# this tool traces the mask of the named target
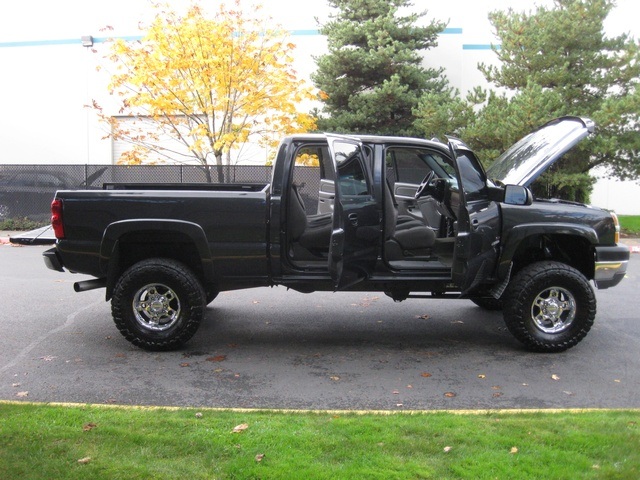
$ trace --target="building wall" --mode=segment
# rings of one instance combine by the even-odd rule
[[[104,64],[105,40],[107,36],[132,37],[140,35],[138,23],[148,21],[152,12],[149,0],[111,0],[107,2],[90,2],[75,0],[34,0],[27,2],[12,2],[3,8],[4,14],[0,16],[0,63],[3,67],[0,79],[0,164],[62,163],[107,164],[112,162],[112,147],[94,113],[84,106],[95,100],[108,111],[117,112],[116,105],[107,93],[109,70],[96,71],[97,64]],[[496,59],[489,46],[495,41],[487,15],[489,11],[512,7],[517,10],[534,8],[516,0],[452,0],[445,2],[414,0],[416,10],[428,10],[425,22],[432,18],[447,22],[447,29],[439,38],[439,45],[425,54],[425,65],[432,67],[444,67],[451,84],[463,94],[477,85],[485,85],[484,79],[476,67],[479,62],[491,63]],[[294,2],[287,0],[264,1],[263,11],[291,32],[298,51],[294,66],[302,78],[309,78],[315,67],[313,57],[326,52],[326,42],[318,32],[319,24],[327,20],[331,11],[325,0]],[[621,211],[627,209],[627,195],[639,197],[640,189],[634,182],[603,182],[598,183],[592,199],[594,203]],[[635,21],[640,5],[636,0],[618,0],[618,6],[610,17],[607,30],[612,36],[627,31],[637,36]],[[257,149],[246,149],[243,157],[237,160],[242,163],[264,163],[264,154]],[[94,36],[96,53],[82,45],[80,38],[89,35]],[[189,4],[188,0],[170,0],[177,9]],[[217,2],[201,0],[200,4],[214,8]],[[107,25],[114,27],[110,32],[101,31]],[[542,0],[536,3],[550,4],[552,0]],[[627,193],[620,200],[619,193],[623,191]]]

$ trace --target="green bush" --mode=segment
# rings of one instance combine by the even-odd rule
[[[0,221],[0,230],[11,231],[26,231],[31,230],[48,225],[50,223],[47,221],[34,221],[25,217],[23,218],[10,218]]]

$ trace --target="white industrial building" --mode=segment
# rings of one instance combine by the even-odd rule
[[[0,164],[110,164],[117,160],[119,147],[107,138],[93,111],[85,107],[93,100],[116,113],[116,109],[107,92],[108,69],[96,70],[98,64],[104,65],[105,39],[110,36],[135,39],[141,35],[138,24],[149,21],[154,11],[149,0],[112,0],[105,2],[33,0],[6,4],[0,17],[0,109]],[[445,2],[414,0],[416,11],[428,10],[427,20],[432,18],[448,22],[447,29],[440,35],[438,47],[427,52],[425,62],[432,67],[444,67],[451,84],[463,93],[485,81],[477,68],[478,62],[495,62],[495,56],[490,47],[495,41],[487,15],[492,10],[511,8],[524,11],[534,8],[531,3],[515,0],[452,0]],[[325,40],[318,32],[319,24],[327,20],[330,10],[325,0],[298,2],[287,0],[263,1],[263,11],[291,33],[292,40],[297,46],[296,68],[301,78],[308,78],[315,67],[313,57],[326,52]],[[640,188],[636,182],[599,180],[592,197],[592,203],[626,214],[640,214],[639,202],[628,200],[640,197]],[[638,39],[637,21],[640,5],[636,0],[618,0],[618,5],[605,26],[611,36],[628,31]],[[241,163],[261,163],[265,157],[255,152],[236,160]],[[200,0],[200,6],[213,9],[219,4],[218,0]],[[189,4],[189,0],[169,0],[178,11]],[[550,4],[552,0],[540,0],[534,3]],[[108,32],[102,31],[106,25],[114,28]]]

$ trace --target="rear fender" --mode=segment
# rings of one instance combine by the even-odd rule
[[[175,220],[141,219],[132,219],[112,223],[104,231],[100,249],[100,269],[107,273],[107,299],[119,274],[120,250],[119,246],[121,238],[128,234],[149,231],[178,234],[188,237],[193,244],[198,254],[204,276],[203,281],[207,284],[214,284],[213,263],[205,232],[200,225],[190,222]],[[148,240],[152,243],[153,239]]]

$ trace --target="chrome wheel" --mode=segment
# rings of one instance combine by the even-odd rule
[[[536,327],[543,332],[549,334],[559,333],[569,328],[575,318],[576,312],[576,301],[573,295],[566,289],[559,287],[551,287],[540,292],[535,298],[531,307],[531,316]]]
[[[162,284],[149,284],[138,290],[134,296],[132,304],[135,317],[139,325],[144,328],[155,331],[164,331],[170,329],[178,321],[180,314],[181,306],[179,298],[173,290],[167,286]]]

